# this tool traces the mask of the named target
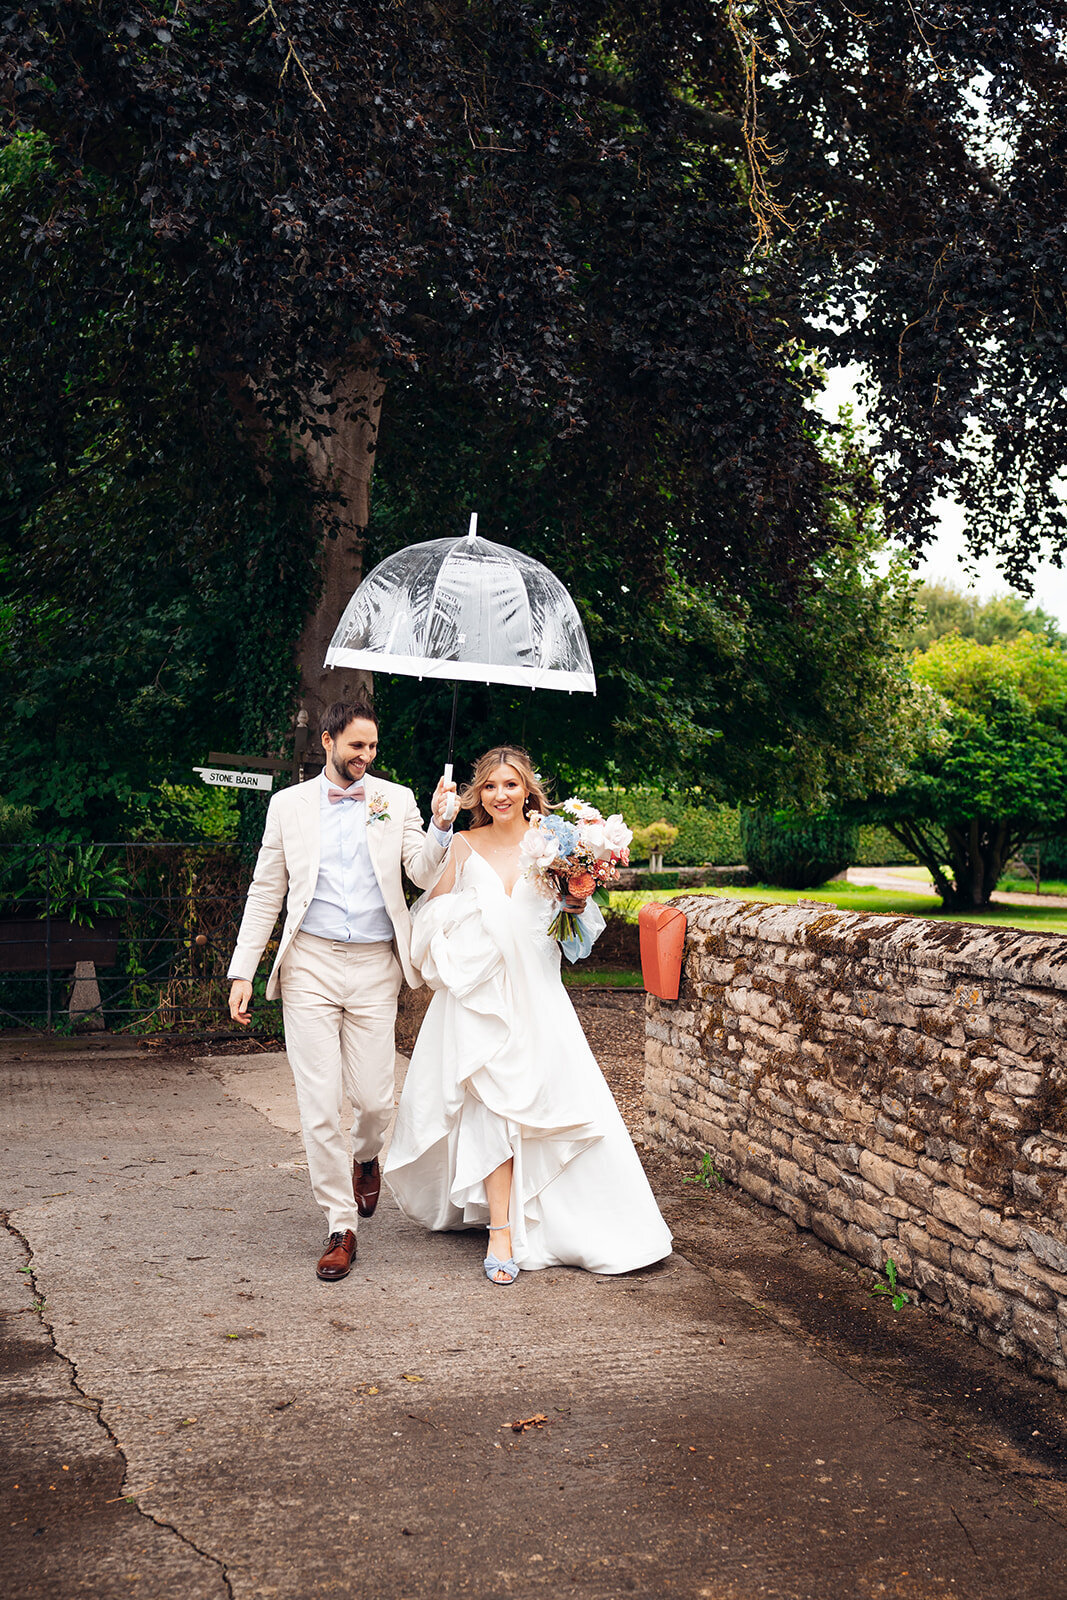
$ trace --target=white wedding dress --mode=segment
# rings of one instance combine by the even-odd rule
[[[472,850],[458,867],[454,891],[419,902],[413,917],[412,957],[434,993],[412,1055],[384,1174],[404,1214],[433,1230],[486,1227],[489,1215],[483,1180],[510,1156],[515,1157],[510,1220],[514,1260],[525,1270],[567,1264],[610,1275],[632,1271],[667,1256],[672,1244],[625,1126],[561,982],[559,945],[546,931],[559,907],[523,877],[510,895],[489,863]]]

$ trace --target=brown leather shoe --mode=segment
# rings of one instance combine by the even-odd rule
[[[325,1252],[317,1264],[317,1276],[323,1281],[336,1281],[344,1278],[350,1270],[356,1254],[357,1243],[355,1234],[351,1229],[343,1232],[332,1232],[327,1240]]]
[[[381,1187],[381,1174],[378,1157],[366,1162],[355,1161],[353,1167],[353,1190],[358,1214],[365,1219],[373,1215],[379,1199]]]

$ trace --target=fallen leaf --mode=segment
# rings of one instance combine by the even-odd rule
[[[547,1424],[548,1419],[545,1413],[538,1413],[526,1418],[514,1421],[509,1424],[502,1425],[501,1432],[508,1428],[517,1433],[522,1433],[532,1428],[540,1428]]]
[[[424,1381],[422,1377],[415,1374],[406,1373],[401,1376],[405,1379],[403,1380],[413,1383],[420,1383]]]

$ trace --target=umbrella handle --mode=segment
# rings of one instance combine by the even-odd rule
[[[446,822],[451,822],[456,814],[458,807],[457,796],[453,793],[449,793],[445,798],[444,816]],[[453,780],[453,762],[447,762],[444,768],[443,781],[450,784]]]

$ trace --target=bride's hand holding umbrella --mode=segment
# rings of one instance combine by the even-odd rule
[[[456,812],[456,784],[443,776],[438,782],[431,803],[431,811],[435,825],[442,831],[449,831]]]

